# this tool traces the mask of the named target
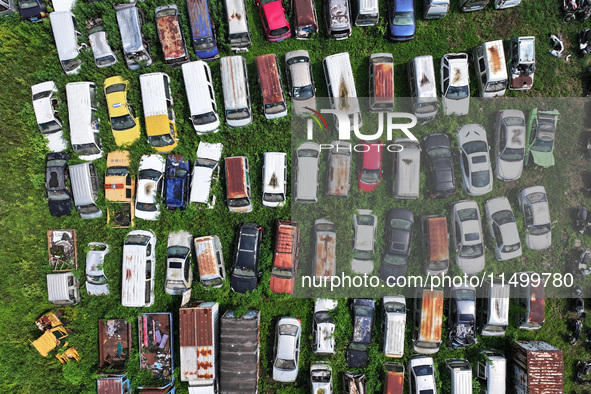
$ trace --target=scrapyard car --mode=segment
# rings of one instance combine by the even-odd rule
[[[409,382],[410,394],[437,394],[436,384],[434,370],[433,358],[420,355],[415,355],[410,359],[408,364]]]
[[[278,320],[276,327],[276,336],[274,350],[275,355],[273,365],[273,380],[280,382],[293,382],[297,379],[300,350],[301,326],[300,320],[292,317],[283,317]]]
[[[186,209],[189,197],[190,173],[190,166],[189,162],[185,160],[183,156],[178,154],[170,154],[166,160],[166,178],[164,192],[166,205],[168,209],[178,209],[176,208]]]
[[[67,142],[64,137],[64,132],[62,124],[57,113],[57,109],[58,101],[55,95],[59,91],[53,81],[49,81],[31,86],[33,107],[37,123],[40,131],[44,136],[47,146],[51,152],[61,152],[68,148]]]
[[[453,161],[450,141],[448,135],[437,133],[428,135],[423,141],[424,149],[427,155],[427,163],[428,167],[427,174],[430,193],[430,197],[443,198],[448,198],[456,193],[456,188]]]
[[[508,67],[509,71],[510,81],[509,88],[512,90],[528,90],[532,88],[534,79],[535,67],[535,36],[528,36],[526,37],[514,37],[509,42],[509,49],[508,53],[509,63]]]
[[[314,84],[309,51],[301,50],[296,51],[288,52],[285,56],[285,66],[287,77],[288,93],[291,98],[295,113],[301,115],[308,113],[307,107],[315,111],[317,106],[315,92],[316,90]]]
[[[140,139],[140,122],[133,109],[128,103],[127,96],[129,81],[119,76],[115,76],[106,79],[104,82],[104,90],[108,108],[111,127],[115,143],[119,146],[130,144]]]
[[[464,273],[469,275],[477,273],[484,269],[485,262],[483,236],[480,215],[480,211],[477,203],[472,200],[463,200],[452,203],[451,216],[452,237],[456,253],[456,263]]]
[[[380,277],[385,281],[390,277],[406,276],[409,262],[414,226],[414,214],[410,211],[406,209],[393,209],[388,212],[385,231],[386,241],[386,253],[382,259],[380,270]]]
[[[475,330],[476,318],[476,292],[473,287],[465,286],[454,286],[452,289],[452,295],[450,300],[449,319],[449,340],[453,348],[463,348],[477,343]]]
[[[285,293],[292,294],[295,288],[298,266],[298,259],[300,232],[298,222],[278,219],[276,223],[275,243],[269,289],[273,292],[278,294]]]
[[[336,354],[334,334],[335,324],[330,315],[330,311],[334,310],[337,305],[337,301],[326,299],[317,299],[314,304],[313,326],[312,330],[313,342],[313,353],[319,355],[331,355]]]
[[[354,257],[352,263],[352,270],[356,273],[372,273],[374,266],[372,259],[372,255],[374,251],[376,234],[377,232],[377,216],[373,215],[371,210],[359,209],[353,217],[353,226],[355,235],[354,244]]]
[[[416,31],[416,19],[414,9],[414,0],[388,0],[388,17],[389,21],[388,36],[389,39],[395,41],[407,41],[413,39]]]
[[[71,214],[72,206],[72,198],[69,190],[66,186],[66,181],[68,174],[67,166],[68,156],[65,152],[58,152],[56,153],[49,153],[46,157],[46,179],[45,186],[48,199],[48,204],[51,216],[59,217]]]
[[[104,261],[105,257],[110,251],[109,245],[99,242],[92,242],[87,245],[90,249],[86,256],[86,265],[85,269],[86,277],[86,287],[88,295],[106,295],[110,294],[107,277],[105,276],[104,269]]]
[[[406,301],[404,296],[400,295],[393,296],[385,296],[383,299],[383,322],[384,354],[387,357],[401,358],[404,353],[404,345],[406,322]]]
[[[534,186],[521,189],[518,196],[518,201],[520,209],[524,216],[524,222],[526,229],[526,243],[529,248],[535,250],[544,250],[549,248],[552,242],[551,231],[552,226],[551,222],[547,195],[544,186]]]
[[[312,393],[317,394],[317,393],[328,394],[332,394],[333,390],[333,374],[332,369],[329,363],[324,361],[319,361],[311,363],[310,368],[310,384],[312,389]]]
[[[219,163],[222,153],[223,145],[219,143],[212,144],[201,141],[197,149],[197,157],[194,163],[193,168],[191,183],[190,202],[195,202],[201,204],[207,204],[207,207],[211,209],[215,206],[216,196],[212,194],[211,190],[212,186],[212,180],[219,180],[219,174],[220,170]]]
[[[382,171],[382,162],[383,150],[381,147],[381,141],[377,140],[373,141],[368,141],[361,143],[365,148],[359,152],[358,179],[359,188],[364,192],[369,192],[374,191],[381,181]]]
[[[99,68],[107,67],[116,63],[118,60],[115,54],[108,43],[106,31],[100,18],[93,22],[94,25],[88,29],[88,36],[91,48],[92,48],[96,66]]]
[[[461,167],[464,188],[467,194],[475,196],[486,194],[492,191],[492,171],[486,134],[485,130],[481,125],[475,124],[469,124],[462,127],[458,132],[458,143],[460,147]]]
[[[525,165],[529,164],[530,154],[534,163],[542,167],[549,167],[555,164],[553,153],[557,123],[559,114],[558,110],[549,110],[534,108],[530,113],[527,127],[527,131],[525,157]]]
[[[353,338],[346,351],[346,361],[348,366],[353,367],[364,367],[369,361],[368,348],[372,338],[372,334],[375,318],[375,301],[372,299],[354,299],[351,306],[353,314]]]
[[[271,42],[275,42],[282,41],[292,36],[291,33],[290,27],[285,15],[285,10],[283,7],[281,0],[257,0],[256,3],[262,20],[266,39]]]
[[[526,130],[525,129],[525,117],[523,112],[518,110],[502,110],[498,112],[495,123],[495,171],[497,179],[507,181],[511,181],[519,179],[522,173],[524,161],[525,143]]]
[[[165,286],[166,293],[173,295],[179,295],[191,289],[193,276],[192,267],[192,256],[191,252],[193,240],[191,234],[185,231],[178,231],[169,234],[167,248],[167,268]]]
[[[361,394],[366,392],[365,375],[363,374],[346,371],[343,375],[343,392],[346,394]]]
[[[441,80],[442,102],[445,115],[465,115],[469,113],[470,97],[469,76],[468,55],[465,53],[453,53],[444,55],[441,61]]]
[[[258,268],[258,263],[261,241],[263,232],[262,228],[255,223],[245,223],[240,226],[239,229],[231,277],[231,289],[239,293],[245,293],[250,290],[255,290],[257,286],[259,273]]]
[[[161,194],[163,180],[163,176],[165,168],[165,160],[161,155],[155,154],[142,156],[140,161],[136,195],[135,214],[137,218],[148,220],[157,220],[160,214],[159,207],[156,196]]]
[[[514,215],[511,209],[508,199],[504,197],[498,197],[488,200],[485,204],[485,210],[488,223],[489,231],[494,240],[495,254],[496,258],[501,261],[518,257],[522,255],[521,244],[519,240],[519,235]]]

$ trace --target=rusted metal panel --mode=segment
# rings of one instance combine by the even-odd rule
[[[429,242],[429,252],[431,261],[444,261],[449,260],[449,246],[447,230],[447,218],[442,216],[443,217],[434,217],[428,218]]]
[[[545,320],[545,285],[543,281],[539,281],[541,282],[535,287],[531,284],[530,291],[530,322],[539,323],[543,323]]]
[[[330,153],[328,188],[327,195],[343,197],[347,197],[350,189],[350,179],[352,155],[352,150],[350,142],[340,141],[335,141],[331,143],[334,147]]]
[[[123,384],[122,378],[118,379],[114,378],[110,378],[99,377],[97,380],[97,394],[122,394],[122,382]]]
[[[297,26],[316,25],[316,20],[314,10],[314,5],[312,0],[293,0],[293,8],[295,16]]]
[[[299,235],[299,227],[298,223],[285,220],[277,220],[276,229],[276,238],[273,260],[273,268],[271,273],[270,290],[276,293],[292,293],[295,285],[296,275],[298,263]]]
[[[245,158],[241,157],[227,157],[225,160],[226,168],[227,198],[229,199],[247,197],[245,163],[244,165]]]
[[[512,354],[514,361],[514,382],[517,392],[521,392],[531,394],[563,394],[563,355],[561,350],[543,341],[519,341],[512,345]]]
[[[375,92],[375,98],[376,102],[392,102],[394,95],[394,81],[393,77],[394,73],[393,63],[377,63],[374,65],[375,71],[374,70]]]
[[[129,358],[132,341],[132,329],[131,324],[123,319],[99,319],[99,368],[109,367],[121,370],[124,368],[125,361]]]
[[[165,60],[171,60],[181,58],[186,56],[185,46],[178,19],[178,15],[171,15],[157,18],[156,21],[158,33],[162,48]]]
[[[260,55],[256,59],[256,63],[260,86],[262,92],[263,102],[264,106],[279,103],[284,101],[283,96],[280,76],[277,64],[277,58],[275,54]]]
[[[210,302],[205,302],[197,305],[197,303],[187,308],[181,308],[179,311],[179,331],[181,363],[181,381],[199,382],[198,384],[212,384],[215,377],[216,367],[216,334],[218,310],[219,304]]]
[[[316,249],[316,257],[315,274],[317,277],[330,276],[335,276],[336,252],[336,238],[335,233],[321,232],[317,234]]]
[[[403,394],[404,384],[404,366],[399,363],[393,363],[389,362],[384,364],[386,370],[385,375],[385,383],[384,387],[383,394]]]
[[[211,275],[218,275],[218,270],[215,255],[214,237],[209,236],[205,237],[195,238],[194,243],[196,256],[200,277]]]
[[[440,342],[442,334],[443,302],[443,290],[424,290],[422,294],[421,315],[421,319],[419,335],[419,341],[430,342]]]
[[[140,365],[140,370],[150,370],[155,379],[162,379],[171,380],[174,369],[173,348],[173,336],[172,313],[166,312],[158,313],[142,313],[138,318],[138,326]]]

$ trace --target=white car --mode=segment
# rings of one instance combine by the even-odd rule
[[[456,253],[456,263],[464,273],[469,275],[478,273],[484,269],[485,263],[483,235],[479,207],[475,201],[471,200],[462,200],[452,204],[450,221],[451,225],[453,243]]]
[[[190,202],[195,202],[201,204],[207,204],[208,208],[213,209],[216,201],[216,197],[211,191],[212,180],[218,180],[220,170],[219,163],[222,153],[223,145],[220,143],[208,143],[203,141],[199,143],[196,154],[197,158],[194,163],[191,181]]]
[[[470,98],[469,75],[468,55],[465,53],[452,53],[444,55],[441,61],[441,86],[443,110],[446,115],[465,115],[469,113]]]
[[[317,193],[318,187],[319,157],[321,153],[320,146],[314,142],[305,142],[297,148],[296,184],[294,201],[309,203],[314,203],[318,201]]]
[[[273,375],[274,380],[280,382],[293,382],[297,379],[300,350],[301,325],[300,320],[292,317],[283,317],[278,320],[276,327],[276,334],[274,350]]]
[[[488,200],[485,204],[485,212],[487,219],[490,233],[494,240],[495,252],[496,258],[501,261],[515,258],[522,255],[522,250],[515,218],[510,205],[508,199],[504,197],[498,197]]]
[[[437,394],[436,383],[435,379],[433,357],[415,355],[408,362],[409,383],[410,393],[413,394]]]
[[[186,291],[191,289],[193,276],[192,267],[192,253],[191,253],[193,237],[188,231],[178,231],[169,234],[167,248],[167,268],[165,286],[166,293],[173,295],[178,295],[182,294]]]
[[[355,235],[354,244],[354,257],[352,263],[352,268],[353,272],[361,274],[367,273],[368,274],[372,272],[374,268],[374,263],[372,260],[372,255],[374,251],[375,242],[377,231],[377,216],[373,215],[371,210],[359,209],[353,217],[353,226]]]
[[[92,242],[87,245],[90,249],[86,256],[86,266],[85,270],[86,276],[86,287],[88,295],[106,295],[110,294],[107,277],[105,275],[103,266],[105,257],[110,251],[109,245],[101,242]]]
[[[333,383],[332,378],[332,369],[328,362],[322,361],[319,361],[311,363],[310,368],[310,381],[313,394],[332,394]]]
[[[404,352],[405,333],[406,323],[406,304],[405,297],[401,295],[397,295],[393,296],[387,296],[383,297],[383,311],[384,309],[383,320],[384,350],[385,356],[399,358],[403,356]]]
[[[148,155],[143,155],[140,160],[135,207],[135,217],[147,220],[157,220],[160,213],[159,205],[157,202],[157,195],[161,195],[163,180],[163,176],[165,169],[165,161],[164,157],[158,154],[152,154]]]
[[[331,355],[336,354],[334,334],[335,328],[335,324],[330,315],[330,311],[334,310],[338,304],[337,301],[326,299],[317,299],[314,304],[313,326],[312,330],[313,334],[313,353],[320,355]]]
[[[63,127],[61,121],[57,115],[57,108],[58,100],[54,97],[58,92],[56,85],[52,80],[31,86],[33,105],[37,123],[40,131],[44,136],[47,146],[51,152],[61,152],[67,149],[68,145],[64,135]]]
[[[494,143],[495,149],[495,172],[497,179],[505,181],[511,181],[519,179],[522,173],[524,162],[524,156],[526,139],[525,116],[523,112],[518,110],[502,110],[498,112],[494,127],[495,133],[495,139]]]
[[[520,209],[524,216],[524,221],[526,229],[526,243],[529,248],[533,250],[541,250],[548,249],[551,245],[552,241],[551,232],[551,221],[547,195],[544,186],[533,186],[521,190],[518,196],[518,201]]]
[[[458,132],[458,143],[460,147],[460,162],[464,188],[467,194],[473,196],[483,195],[492,191],[493,179],[492,174],[492,170],[489,153],[489,148],[485,129],[480,124],[469,124],[462,127]]]

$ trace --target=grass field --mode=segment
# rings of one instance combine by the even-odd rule
[[[0,338],[0,387],[3,392],[33,393],[48,392],[78,393],[95,391],[98,362],[97,330],[99,318],[124,318],[132,322],[137,339],[137,315],[143,311],[171,311],[177,324],[180,299],[164,293],[166,242],[168,232],[183,229],[196,236],[217,234],[222,242],[228,269],[231,264],[236,227],[242,222],[258,222],[264,229],[261,262],[263,273],[258,290],[248,295],[232,293],[227,282],[220,290],[207,291],[195,283],[191,299],[216,300],[223,309],[261,309],[261,365],[260,393],[307,393],[309,363],[319,358],[311,353],[312,300],[275,295],[268,288],[272,254],[274,218],[302,217],[302,265],[306,267],[310,260],[308,240],[313,219],[321,212],[338,219],[339,255],[343,262],[351,255],[352,233],[350,222],[354,208],[372,208],[381,219],[389,208],[405,206],[418,215],[428,213],[448,214],[451,200],[430,200],[425,197],[405,203],[390,198],[391,176],[390,159],[386,158],[383,182],[375,193],[362,195],[353,184],[351,198],[303,211],[289,204],[276,210],[262,207],[260,179],[264,151],[291,151],[292,141],[290,118],[270,122],[264,119],[254,65],[255,56],[275,52],[282,62],[286,51],[306,48],[311,54],[318,97],[327,96],[321,61],[328,54],[349,51],[359,97],[368,96],[367,60],[371,52],[389,52],[394,54],[396,97],[407,97],[406,63],[415,56],[431,54],[437,63],[445,53],[466,52],[483,41],[535,34],[537,42],[536,77],[533,91],[509,96],[582,97],[589,91],[588,60],[577,58],[576,33],[585,23],[563,24],[559,0],[525,0],[515,9],[461,14],[454,0],[449,15],[442,20],[419,21],[415,39],[407,43],[390,43],[386,38],[386,2],[380,1],[381,23],[371,28],[354,28],[352,38],[339,42],[325,39],[321,0],[316,2],[321,27],[319,36],[307,42],[290,39],[280,43],[266,43],[254,0],[247,0],[253,45],[247,58],[255,122],[244,129],[229,129],[224,123],[218,134],[198,138],[191,127],[180,69],[171,69],[164,64],[155,29],[154,8],[167,2],[148,0],[139,5],[148,18],[144,32],[151,45],[154,65],[145,70],[131,71],[124,66],[114,9],[107,3],[82,3],[74,10],[83,39],[88,44],[83,21],[94,14],[102,14],[110,42],[121,60],[114,67],[96,69],[90,50],[82,53],[84,63],[79,75],[67,76],[61,71],[48,19],[39,25],[22,22],[17,16],[0,21],[0,97],[4,98],[0,113],[0,227],[4,229],[0,241]],[[30,85],[53,79],[60,89],[60,114],[66,124],[65,83],[88,80],[97,83],[101,137],[105,151],[116,150],[107,117],[102,87],[104,79],[118,74],[130,80],[130,103],[143,120],[138,77],[144,72],[166,71],[171,77],[180,141],[176,151],[193,161],[199,140],[224,143],[224,156],[245,155],[250,159],[253,182],[253,213],[231,215],[225,206],[223,180],[215,189],[218,201],[214,210],[200,210],[192,206],[185,211],[163,212],[158,222],[135,221],[138,229],[153,229],[157,235],[156,301],[152,307],[139,310],[120,306],[122,242],[128,230],[108,228],[103,219],[84,221],[77,214],[64,218],[50,217],[44,192],[46,148],[36,126],[31,102]],[[104,267],[113,293],[107,297],[83,297],[80,305],[64,308],[73,332],[69,342],[80,351],[83,360],[62,366],[53,356],[43,359],[27,341],[40,335],[33,322],[52,307],[47,301],[45,274],[49,272],[46,242],[46,229],[75,228],[78,236],[79,278],[83,279],[86,243],[99,240],[112,245]],[[555,167],[544,170],[528,167],[519,181],[507,184],[495,181],[493,196],[507,195],[515,208],[517,188],[542,183],[549,193],[552,220],[556,222],[552,249],[536,254],[524,247],[523,266],[558,273],[572,261],[575,238],[590,246],[590,238],[580,236],[573,230],[575,208],[590,201],[580,188],[590,186],[591,176],[583,149],[588,125],[578,125],[580,99],[563,113],[561,121],[578,127],[566,128],[559,123]],[[589,358],[581,343],[572,348],[565,339],[567,319],[574,316],[569,299],[547,299],[546,308],[547,324],[538,332],[524,332],[511,327],[504,338],[479,338],[479,344],[460,352],[444,347],[435,356],[440,391],[448,392],[443,360],[465,357],[473,361],[479,349],[493,347],[508,352],[510,343],[518,339],[543,339],[564,350],[565,392],[581,392],[573,382],[576,360]],[[283,385],[273,382],[270,374],[276,318],[288,315],[301,318],[303,332],[299,375],[295,385]],[[341,298],[335,314],[338,354],[330,359],[335,375],[335,392],[341,392],[341,374],[345,369],[345,349],[353,329],[347,300]],[[367,375],[368,394],[382,390],[381,327],[377,324],[370,352],[370,364],[362,370]],[[562,32],[568,53],[575,55],[568,63],[549,55],[548,33]],[[222,1],[212,1],[222,55],[230,55]],[[153,384],[148,373],[139,371],[137,347],[125,369],[134,386]],[[439,119],[428,126],[453,136],[459,125],[456,119]],[[499,264],[491,253],[490,239],[487,235],[487,271],[514,270],[512,263]],[[143,130],[142,139],[130,148],[136,169],[140,156],[151,152]],[[211,64],[218,106],[223,105],[218,61]],[[418,272],[421,256],[416,232],[411,270]],[[185,37],[190,37],[185,2],[178,0]],[[405,363],[412,354],[411,324],[407,324]],[[453,200],[466,198],[460,187],[459,164],[456,157],[458,195]],[[492,122],[481,114],[472,115],[489,130]],[[377,256],[382,252],[383,221],[379,226]],[[95,162],[101,175],[105,170],[105,159]],[[187,385],[178,383],[179,392],[187,392]],[[420,128],[417,136],[424,136],[429,130]],[[104,195],[100,195],[99,205],[105,208]],[[426,192],[423,173],[421,192]],[[476,85],[472,82],[472,95],[476,95]],[[515,98],[513,104],[527,106]],[[481,205],[486,198],[475,198]],[[69,164],[81,162],[75,157]]]

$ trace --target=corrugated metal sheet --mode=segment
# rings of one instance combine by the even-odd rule
[[[519,341],[512,345],[512,357],[514,364],[514,384],[517,393],[538,394],[563,394],[563,355],[561,350],[543,341]]]
[[[215,378],[216,366],[216,336],[219,304],[208,302],[195,307],[183,308],[179,309],[179,334],[181,357],[181,381],[210,381]]]
[[[226,169],[226,173],[227,195],[229,199],[247,197],[246,185],[245,158],[241,156],[236,157],[228,157],[225,159]]]
[[[98,394],[118,394],[122,392],[122,382],[120,379],[104,378],[97,378],[97,390]]]
[[[256,64],[263,100],[263,105],[270,105],[282,102],[283,101],[283,96],[280,76],[278,67],[277,66],[277,58],[275,54],[260,55],[256,59]]]
[[[125,361],[129,358],[132,340],[132,329],[131,324],[123,319],[99,319],[99,367],[103,368],[107,366],[117,369],[123,369]]]
[[[421,317],[421,321],[418,341],[433,342],[437,342],[441,341],[442,329],[443,306],[444,296],[442,290],[424,290],[422,294]]]

